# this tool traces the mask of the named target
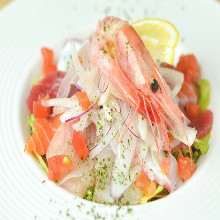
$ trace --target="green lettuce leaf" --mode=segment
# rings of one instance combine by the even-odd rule
[[[36,120],[34,116],[32,115],[34,114],[31,114],[27,116],[27,121],[28,125],[31,129],[32,131],[32,135],[34,132],[33,122]]]
[[[34,153],[39,162],[40,166],[47,172],[49,171],[47,164],[46,164],[41,156],[34,151]]]
[[[210,134],[208,134],[204,137],[200,139],[195,139],[195,142],[193,146],[195,148],[198,150],[200,150],[202,154],[206,154],[209,148],[209,143],[208,143],[209,141],[211,132],[208,133]]]
[[[93,200],[94,188],[95,187],[89,186],[86,191],[84,198],[85,199],[91,201]]]
[[[200,150],[199,150],[194,147],[192,147],[192,153],[193,151],[192,158],[193,162],[196,163],[201,155],[202,154]]]
[[[210,85],[208,80],[203,79],[197,84],[198,88],[199,96],[198,95],[198,100],[197,105],[198,103],[201,107],[202,112],[207,109],[208,105],[209,105],[210,97]]]

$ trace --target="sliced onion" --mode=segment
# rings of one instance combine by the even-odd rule
[[[91,123],[91,120],[88,120],[88,114],[85,114],[81,116],[79,121],[73,124],[72,126],[74,130],[78,131],[82,131],[88,127]]]
[[[78,115],[73,117],[66,120],[65,119],[65,123],[69,122],[78,118],[79,118],[87,113],[89,112],[87,111],[89,111],[97,105],[97,103],[95,103],[92,105],[91,106],[89,109]]]
[[[109,84],[107,81],[106,76],[106,75],[102,73],[99,79],[98,86],[98,88],[101,93],[101,94],[105,93],[108,88]]]
[[[77,74],[79,78],[81,83],[83,84],[83,88],[86,92],[89,98],[89,100],[94,101],[100,96],[100,93],[98,89],[96,84],[95,84],[93,80],[90,79],[89,75],[90,73],[86,71],[85,71],[80,62],[78,58],[78,56],[76,50],[74,40],[71,45],[71,51],[73,62],[73,64],[76,70],[76,74]]]
[[[68,63],[71,63],[71,42],[70,40],[66,42],[61,52],[58,62],[57,67],[59,71],[61,71],[66,72],[67,70]]]
[[[115,137],[117,134],[119,130],[116,130],[115,132],[111,132],[109,131],[114,130],[115,127],[117,127],[117,123],[116,123],[111,127],[110,128],[105,136],[100,142],[99,144],[93,147],[90,151],[89,157],[92,159],[93,159],[106,148]]]
[[[132,115],[133,113],[131,107],[132,106],[130,106],[126,103],[124,101],[120,101],[120,111],[122,118],[123,121],[124,119],[124,117],[128,115]],[[136,134],[127,126],[126,121],[128,122],[130,121],[129,117],[127,117],[124,123],[125,125],[132,134],[133,135],[137,138],[140,138],[140,136]],[[133,122],[131,122],[130,127],[134,127],[133,128],[137,125]]]
[[[91,43],[89,41],[85,41],[84,43],[84,47],[83,45],[78,52],[78,56],[80,56],[82,60],[82,65],[85,70],[87,70],[91,71],[92,62],[91,47]]]
[[[175,130],[170,130],[170,132],[173,136],[176,139],[180,141],[189,146],[191,146],[194,142],[196,137],[197,131],[196,132],[195,128],[192,128],[185,125],[183,125],[183,130],[173,119],[174,129]],[[185,131],[185,135],[184,133]]]
[[[52,117],[53,117],[66,111],[66,108],[64,107],[53,107],[53,112]]]
[[[81,91],[82,89],[82,87],[77,84],[75,86],[77,90]]]
[[[75,72],[73,68],[71,68],[66,74],[61,83],[58,89],[57,96],[57,98],[64,98],[68,97],[70,91],[71,85],[72,83],[73,85],[74,79],[75,77],[76,79],[76,75]]]
[[[122,142],[118,143],[117,148],[118,148],[118,152],[116,156],[111,178],[111,195],[116,199],[117,199],[127,190],[134,180],[129,178],[129,172],[133,158],[135,151],[136,144],[137,138],[132,138],[128,132],[127,132],[124,137]]]
[[[79,106],[79,102],[77,98],[75,97],[71,97],[73,98],[56,98],[47,100],[42,102],[42,105],[47,107],[52,106],[63,107],[68,108],[72,108],[77,106],[78,104]]]
[[[82,131],[84,137],[88,148],[90,152],[91,149],[97,141],[97,137],[98,138],[96,134],[96,127],[94,123],[91,123],[87,128]]]
[[[161,73],[164,79],[169,85],[174,95],[176,96],[180,90],[182,86],[184,80],[184,76],[183,73],[180,72],[173,69],[163,67],[159,67]]]

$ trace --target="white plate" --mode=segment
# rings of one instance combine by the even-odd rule
[[[219,219],[220,189],[220,174],[219,170],[220,164],[220,139],[219,135],[220,129],[220,106],[218,101],[220,92],[220,53],[220,4],[215,1],[202,1],[198,0],[190,1],[180,0],[152,1],[148,0],[130,1],[100,1],[46,0],[24,1],[20,0],[13,3],[0,12],[0,117],[0,219],[115,219],[197,219]],[[40,57],[40,47],[45,46],[53,47],[56,43],[73,36],[83,30],[90,30],[97,21],[107,15],[112,15],[133,21],[146,17],[159,17],[173,22],[179,30],[181,35],[180,48],[194,53],[200,62],[203,76],[210,80],[212,90],[210,107],[214,113],[214,125],[210,145],[210,149],[206,156],[200,159],[196,173],[186,184],[174,193],[161,200],[144,205],[140,205],[131,207],[132,211],[128,213],[130,207],[117,208],[93,203],[75,197],[48,180],[45,174],[31,156],[23,152],[25,142],[28,132],[25,117],[27,113],[25,102],[33,76],[31,71]],[[47,182],[42,183],[43,179]]]

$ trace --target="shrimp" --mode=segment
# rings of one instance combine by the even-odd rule
[[[170,118],[178,124],[182,129],[187,140],[188,141],[184,128],[184,119],[188,120],[179,108],[175,105],[168,92],[166,87],[166,83],[163,78],[159,70],[155,64],[149,52],[140,38],[132,26],[127,22],[115,17],[108,17],[101,21],[92,39],[92,50],[93,60],[102,73],[106,74],[107,79],[111,82],[126,102],[130,104],[135,111],[131,119],[132,120],[136,112],[137,112],[147,119],[151,127],[158,150],[161,147],[156,138],[156,130],[159,137],[159,141],[163,140],[164,150],[167,150],[171,156],[171,149],[168,136],[168,127],[174,130],[174,126],[171,121]]]

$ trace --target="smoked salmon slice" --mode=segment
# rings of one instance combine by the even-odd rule
[[[25,147],[25,151],[29,151],[30,152],[35,151],[37,154],[42,155],[46,154],[48,148],[51,141],[58,127],[60,126],[61,122],[59,118],[60,118],[60,114],[55,117],[50,119],[41,118],[37,118],[35,122],[34,121],[33,126],[35,130],[32,136],[27,139],[27,143]]]

